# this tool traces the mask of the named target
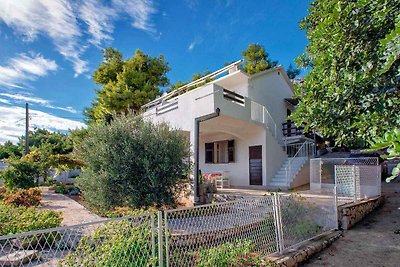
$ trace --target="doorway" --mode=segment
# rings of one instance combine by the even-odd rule
[[[256,146],[249,146],[249,173],[250,185],[262,185],[262,147],[263,146],[260,145]]]

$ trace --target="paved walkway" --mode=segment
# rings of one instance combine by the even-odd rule
[[[46,188],[42,188],[42,205],[41,209],[48,209],[56,211],[61,212],[63,216],[63,220],[62,225],[72,225],[79,224],[87,222],[97,221],[101,219],[101,217],[89,212],[86,208],[77,202],[70,198],[66,196],[61,194],[57,194],[52,191],[47,190]]]
[[[382,194],[387,198],[384,206],[374,211],[350,230],[344,233],[344,237],[335,242],[328,248],[313,257],[308,263],[303,265],[307,267],[330,266],[347,267],[345,266],[358,267],[400,267],[400,182],[389,183],[382,182]]]

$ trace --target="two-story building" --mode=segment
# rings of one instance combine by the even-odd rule
[[[239,68],[242,61],[238,61],[196,81],[190,83],[143,106],[144,112],[143,116],[155,122],[166,121],[173,127],[180,129],[190,141],[193,153],[194,169],[194,191],[196,197],[199,180],[199,169],[203,174],[212,173],[222,173],[229,178],[229,185],[233,187],[278,188],[287,188],[300,185],[303,181],[296,181],[296,175],[314,152],[313,147],[313,140],[303,135],[301,128],[297,128],[288,121],[288,117],[296,104],[293,98],[294,89],[293,85],[282,66],[275,67],[252,75],[247,74]]]

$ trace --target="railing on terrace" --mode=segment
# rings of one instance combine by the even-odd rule
[[[282,132],[284,137],[299,136],[305,135],[304,134],[304,125],[297,127],[295,123],[289,120],[289,121],[282,123]]]
[[[266,125],[272,135],[277,141],[278,143],[282,145],[283,138],[281,130],[279,129],[277,124],[266,107],[254,101],[251,101],[251,118],[252,120],[260,122]]]
[[[251,197],[227,202],[188,208],[168,210],[157,214],[147,213],[96,222],[5,236],[0,236],[0,266],[139,266],[167,266],[180,267],[203,266],[204,262],[209,262],[210,255],[225,256],[232,260],[236,257],[243,257],[250,254],[264,256],[283,252],[295,245],[314,237],[329,230],[337,228],[337,208],[333,199],[321,206],[296,195],[286,194],[274,194],[261,197]],[[234,249],[237,254],[231,254]]]
[[[245,97],[232,91],[225,89],[223,89],[223,97],[229,100],[241,105],[245,105]]]
[[[232,68],[237,68],[237,70],[239,66],[242,62],[242,60],[238,60],[238,61],[232,63],[212,73],[198,79],[189,83],[184,85],[181,87],[177,89],[146,104],[142,106],[143,111],[158,105],[170,99],[172,99],[188,91],[197,86],[200,86],[224,74],[229,72]]]

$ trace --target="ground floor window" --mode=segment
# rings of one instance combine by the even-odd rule
[[[227,163],[234,162],[235,158],[234,140],[224,140],[222,141],[218,141],[209,143],[205,143],[205,163]]]

